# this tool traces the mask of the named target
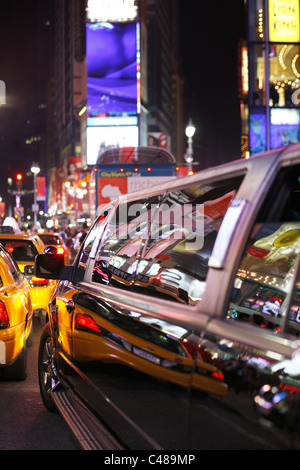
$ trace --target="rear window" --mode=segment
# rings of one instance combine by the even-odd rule
[[[54,235],[43,235],[39,234],[39,236],[42,240],[45,245],[59,245],[60,243],[60,242],[59,238]]]
[[[0,242],[13,257],[17,262],[26,261],[34,261],[35,257],[38,253],[38,252],[34,245],[30,240],[6,239],[0,239]]]

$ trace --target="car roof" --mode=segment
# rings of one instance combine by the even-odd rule
[[[12,240],[16,239],[35,241],[35,240],[34,236],[29,235],[20,233],[8,234],[10,233],[6,234],[0,233],[0,238],[8,239],[12,239]]]

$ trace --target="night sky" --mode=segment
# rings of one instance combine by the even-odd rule
[[[207,1],[201,0],[180,0],[181,7],[180,16],[180,40],[182,55],[182,71],[185,80],[186,96],[185,114],[187,119],[191,117],[197,129],[194,140],[194,157],[199,163],[199,169],[239,158],[240,130],[239,103],[237,96],[237,44],[240,37],[244,36],[243,0],[226,1],[222,0]],[[35,88],[37,79],[35,75],[36,61],[35,52],[36,36],[34,3],[44,0],[27,0],[22,2],[1,2],[0,11],[0,79],[6,83],[7,105],[0,107],[0,162],[2,169],[0,173],[0,197],[6,187],[7,171],[23,171],[23,167],[30,168],[34,156],[26,154],[24,143],[26,134],[27,108]]]
[[[194,159],[198,161],[200,169],[240,158],[240,115],[238,95],[238,65],[237,60],[238,42],[240,38],[245,38],[244,0],[234,0],[228,1],[216,0],[212,1],[182,0],[181,35],[183,70],[186,82],[186,119],[192,118],[197,130],[195,134]]]
[[[8,2],[1,2],[0,9],[0,79],[6,83],[6,105],[0,107],[0,163],[1,167],[0,176],[0,196],[5,197],[7,185],[7,177],[14,173],[30,168],[33,161],[26,162],[27,150],[24,145],[26,133],[26,124],[28,116],[28,107],[36,85],[34,72],[36,63],[35,54],[35,31],[34,24],[35,16],[34,1],[28,0],[20,3]]]

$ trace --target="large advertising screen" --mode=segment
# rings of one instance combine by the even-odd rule
[[[98,23],[86,23],[87,57],[87,112],[89,116],[128,114],[137,114],[139,107],[139,77],[140,71],[139,26],[139,22],[123,23],[118,23],[98,22]]]
[[[87,165],[96,165],[99,156],[105,151],[111,148],[126,147],[136,147],[139,143],[139,135],[138,126],[115,126],[107,126],[87,127]]]
[[[266,150],[267,143],[266,140],[266,116],[262,114],[254,114],[250,116],[249,124],[250,130],[249,128],[250,133],[249,138],[249,146],[251,155],[263,152]]]

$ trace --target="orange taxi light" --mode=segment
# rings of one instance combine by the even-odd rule
[[[57,254],[64,254],[64,248],[62,247],[58,247],[57,250]]]

